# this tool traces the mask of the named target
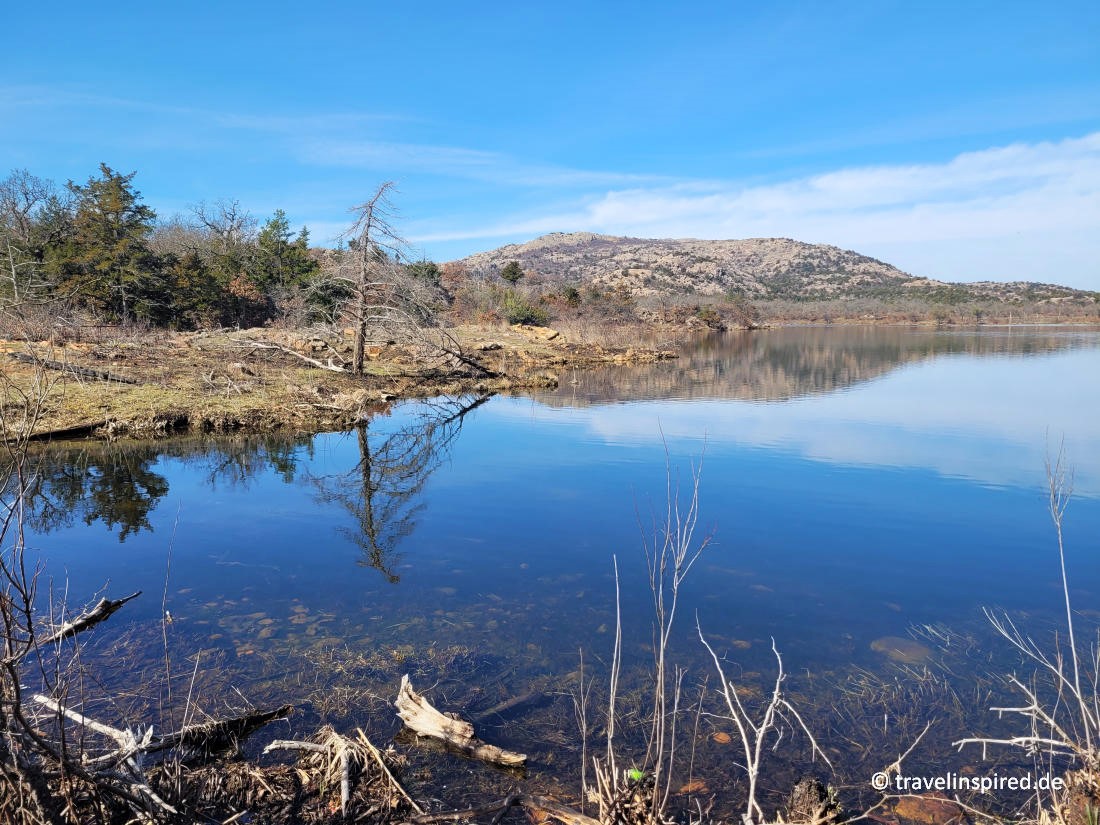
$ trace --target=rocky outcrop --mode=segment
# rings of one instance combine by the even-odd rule
[[[549,280],[579,281],[610,289],[625,289],[636,295],[691,292],[702,294],[723,294],[734,290],[751,297],[779,297],[790,292],[812,292],[826,298],[853,287],[909,280],[911,276],[881,261],[835,247],[778,238],[718,241],[687,239],[654,240],[597,235],[590,233],[555,233],[528,242],[470,256],[462,261],[473,274],[495,275],[508,261],[517,260],[526,272]]]
[[[955,284],[914,276],[891,265],[856,252],[822,244],[812,244],[785,238],[759,238],[739,240],[644,239],[583,233],[551,233],[522,244],[514,244],[469,256],[461,261],[472,274],[495,278],[509,261],[518,261],[530,280],[585,285],[612,291],[621,290],[637,297],[673,294],[738,295],[750,299],[826,300],[851,297],[916,298],[949,304],[967,300],[1055,302],[1066,301],[1096,301],[1095,295],[1051,284],[986,282],[975,284]]]

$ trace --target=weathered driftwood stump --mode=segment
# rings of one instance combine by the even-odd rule
[[[508,751],[483,742],[476,737],[473,726],[470,722],[443,714],[433,707],[424,697],[413,690],[407,674],[402,677],[395,705],[398,714],[407,727],[420,735],[440,740],[465,755],[507,767],[520,767],[526,763],[526,755]]]

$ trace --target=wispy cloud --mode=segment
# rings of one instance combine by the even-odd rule
[[[194,145],[199,134],[208,143],[218,137],[239,140],[242,132],[283,140],[293,149],[299,146],[303,135],[347,135],[377,128],[384,124],[405,123],[412,120],[404,115],[388,113],[306,111],[282,113],[253,113],[246,110],[229,110],[104,94],[83,88],[22,85],[0,86],[0,113],[13,125],[37,116],[52,116],[71,120],[85,113],[107,110],[130,114],[141,119],[128,123],[125,132],[131,142],[141,143],[147,134],[153,134],[161,148],[171,148],[175,144]]]
[[[0,113],[10,114],[10,123],[17,123],[20,116],[55,112],[67,117],[78,111],[110,109],[145,117],[131,124],[119,140],[129,146],[193,149],[242,142],[242,131],[262,136],[286,156],[307,167],[372,171],[384,178],[398,178],[415,173],[478,181],[513,187],[568,189],[668,184],[673,180],[670,176],[581,169],[528,161],[504,153],[452,145],[385,139],[396,127],[415,122],[415,118],[399,114],[328,111],[272,113],[226,110],[106,95],[86,89],[39,86],[0,86]]]
[[[480,227],[422,227],[413,239],[421,243],[521,236],[551,231],[583,230],[646,237],[741,238],[759,236],[781,236],[854,247],[863,250],[886,246],[995,239],[1025,234],[1033,238],[1045,232],[1091,234],[1100,223],[1100,132],[1062,141],[1012,145],[962,154],[944,163],[857,167],[765,185],[742,185],[735,182],[699,182],[660,186],[613,189],[552,213],[525,216]],[[1095,272],[1100,256],[1100,237],[1093,237],[1090,260],[1079,263]]]
[[[516,149],[509,152],[424,139],[424,123],[398,114],[348,111],[251,111],[187,105],[186,101],[130,99],[75,85],[67,88],[0,84],[0,145],[15,162],[51,175],[33,162],[40,155],[64,146],[66,159],[122,158],[123,168],[165,160],[159,172],[162,196],[195,200],[229,192],[256,207],[271,202],[294,202],[298,219],[325,229],[314,234],[319,241],[346,216],[325,205],[347,200],[369,180],[397,179],[407,185],[420,218],[404,222],[409,238],[429,252],[466,254],[478,241],[521,240],[550,231],[584,230],[634,236],[730,238],[781,236],[845,246],[879,257],[917,274],[957,280],[1002,279],[1054,280],[1100,290],[1100,132],[1054,142],[1019,143],[965,153],[938,163],[855,166],[784,180],[688,179],[666,164],[663,176],[613,168],[582,168],[545,162]],[[175,167],[186,168],[191,176],[167,187]],[[41,153],[26,142],[26,134],[41,134]],[[308,189],[324,185],[324,198]]]
[[[392,174],[403,172],[423,172],[447,177],[471,179],[518,187],[583,188],[668,183],[673,180],[668,176],[579,169],[527,162],[503,153],[443,145],[351,139],[321,139],[304,140],[297,151],[304,162],[324,166],[387,170]]]

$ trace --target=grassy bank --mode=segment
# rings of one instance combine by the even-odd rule
[[[77,339],[33,342],[0,341],[5,379],[5,411],[12,420],[19,415],[23,395],[35,395],[38,382],[47,383],[41,415],[34,424],[34,434],[142,436],[188,431],[272,430],[309,431],[350,426],[390,400],[469,392],[494,393],[556,385],[562,371],[612,363],[639,363],[674,357],[673,352],[652,347],[607,346],[543,327],[461,326],[449,331],[468,364],[413,345],[384,345],[367,348],[368,363],[363,377],[338,369],[351,350],[351,341],[342,335],[263,330],[203,332],[126,331],[116,327],[88,328]]]

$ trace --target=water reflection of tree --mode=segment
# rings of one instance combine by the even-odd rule
[[[271,468],[286,484],[293,484],[303,454],[307,459],[312,457],[313,435],[291,436],[269,434],[259,436],[242,437],[217,443],[217,450],[210,450],[201,457],[209,484],[213,487],[220,483],[236,486],[246,485],[249,481]]]
[[[50,445],[32,453],[33,479],[26,498],[29,529],[42,534],[72,525],[77,517],[89,526],[98,520],[113,533],[117,528],[120,542],[142,531],[153,529],[149,517],[169,491],[169,480],[154,468],[163,456],[199,466],[211,487],[221,482],[239,486],[271,467],[288,484],[294,480],[300,451],[312,444],[309,437],[262,436],[227,439],[187,439],[150,443],[85,443],[78,445]]]
[[[342,507],[354,519],[354,526],[339,527],[337,531],[362,550],[361,565],[377,569],[393,584],[401,579],[394,571],[399,560],[395,547],[415,529],[417,519],[425,504],[419,497],[428,479],[441,462],[459,433],[465,416],[487,400],[488,396],[466,396],[419,404],[408,422],[395,430],[372,432],[371,427],[379,418],[361,425],[354,430],[360,461],[347,473],[313,479],[322,501]]]
[[[91,448],[82,450],[42,451],[35,458],[32,488],[28,497],[30,529],[40,533],[69,526],[77,516],[88,525],[100,520],[111,532],[117,528],[120,542],[142,530],[151,530],[149,515],[170,488],[167,479],[153,469],[158,453],[153,447],[141,450],[127,449]]]

